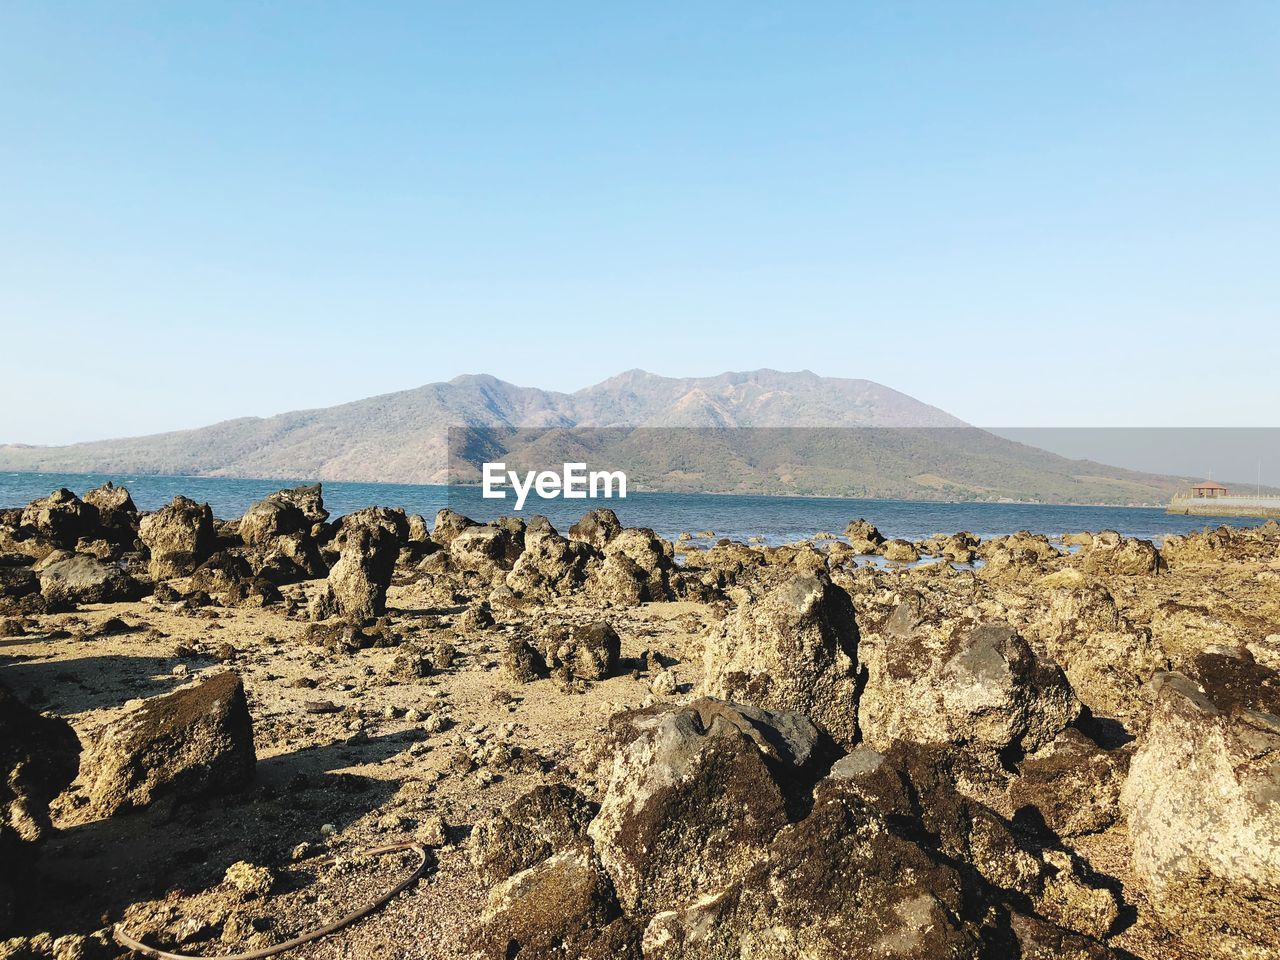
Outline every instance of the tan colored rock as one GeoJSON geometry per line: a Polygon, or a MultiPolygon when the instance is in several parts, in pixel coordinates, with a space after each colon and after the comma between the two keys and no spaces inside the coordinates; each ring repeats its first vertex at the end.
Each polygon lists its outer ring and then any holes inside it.
{"type": "Polygon", "coordinates": [[[238,529],[240,537],[247,545],[265,545],[279,537],[301,533],[314,536],[317,527],[328,519],[329,514],[323,505],[321,484],[316,484],[278,491],[252,505],[241,518],[238,529]]]}
{"type": "Polygon", "coordinates": [[[849,541],[850,545],[858,554],[869,555],[877,553],[880,546],[885,542],[885,538],[876,527],[862,518],[849,522],[845,529],[844,534],[849,541]]]}
{"type": "Polygon", "coordinates": [[[977,537],[966,531],[946,536],[939,541],[938,554],[943,558],[956,563],[970,564],[976,560],[980,541],[977,537]]]}
{"type": "Polygon", "coordinates": [[[143,595],[145,589],[118,565],[81,554],[41,566],[39,573],[41,591],[45,598],[54,602],[85,603],[105,603],[135,600],[143,595]]]}
{"type": "Polygon", "coordinates": [[[432,540],[442,546],[447,548],[457,534],[468,528],[476,525],[474,521],[448,508],[444,508],[437,513],[431,535],[432,540]]]}
{"type": "Polygon", "coordinates": [[[492,889],[473,938],[475,952],[488,960],[506,960],[517,955],[531,958],[560,956],[596,960],[639,960],[637,933],[623,919],[607,877],[588,844],[580,844],[554,855],[513,876],[492,889]]]}
{"type": "Polygon", "coordinates": [[[649,574],[624,553],[615,553],[605,558],[593,568],[586,586],[590,594],[602,600],[621,606],[634,606],[650,600],[648,585],[649,574]]]}
{"type": "Polygon", "coordinates": [[[360,620],[381,615],[386,610],[386,596],[399,550],[398,541],[389,531],[377,525],[355,527],[345,535],[338,560],[331,569],[323,587],[312,603],[310,613],[315,620],[337,616],[352,620],[360,620]]]}
{"type": "Polygon", "coordinates": [[[1246,645],[1251,636],[1223,615],[1227,612],[1211,603],[1191,603],[1169,600],[1159,604],[1151,616],[1151,630],[1153,638],[1166,653],[1173,667],[1181,669],[1187,665],[1201,652],[1212,647],[1238,647],[1246,645]]]}
{"type": "Polygon", "coordinates": [[[629,730],[614,756],[600,810],[587,831],[627,913],[662,911],[721,888],[754,864],[787,820],[788,793],[823,742],[815,727],[798,714],[780,715],[703,698],[685,707],[660,712],[644,711],[618,718],[629,730]]]}
{"type": "Polygon", "coordinates": [[[752,703],[772,710],[793,711],[805,714],[839,742],[853,742],[857,735],[857,685],[859,635],[852,602],[847,593],[823,575],[793,576],[739,607],[704,637],[704,673],[698,692],[730,701],[752,703]]]}
{"type": "Polygon", "coordinates": [[[920,560],[920,554],[916,547],[909,541],[901,539],[888,540],[881,546],[879,552],[888,561],[898,563],[912,563],[920,560]]]}
{"type": "Polygon", "coordinates": [[[1159,553],[1150,541],[1124,537],[1115,531],[1103,531],[1093,536],[1089,544],[1083,547],[1077,555],[1083,570],[1088,573],[1115,576],[1139,576],[1157,572],[1160,564],[1159,553]]]}
{"type": "Polygon", "coordinates": [[[622,532],[623,528],[615,512],[607,508],[598,508],[589,512],[570,527],[568,532],[570,540],[587,544],[597,550],[601,550],[622,532]]]}
{"type": "Polygon", "coordinates": [[[512,570],[524,549],[524,534],[523,523],[517,532],[495,524],[469,526],[455,534],[448,544],[449,557],[459,570],[476,572],[487,577],[493,577],[512,570]]]}
{"type": "Polygon", "coordinates": [[[1161,549],[1161,556],[1171,569],[1190,569],[1204,564],[1225,563],[1251,563],[1268,562],[1280,558],[1280,526],[1270,521],[1258,528],[1235,528],[1223,526],[1215,530],[1180,536],[1174,535],[1165,538],[1161,549]]]}
{"type": "Polygon", "coordinates": [[[587,566],[594,556],[594,551],[586,544],[561,537],[545,518],[534,518],[525,532],[522,551],[506,578],[506,584],[519,595],[543,600],[575,593],[585,583],[587,566]]]}
{"type": "Polygon", "coordinates": [[[996,582],[1033,579],[1044,574],[1049,564],[1062,556],[1046,536],[1021,531],[1004,537],[999,537],[984,541],[977,550],[977,556],[986,562],[979,575],[985,580],[996,582]]]}
{"type": "Polygon", "coordinates": [[[644,603],[675,599],[671,583],[671,575],[674,569],[674,550],[671,544],[647,528],[627,528],[614,535],[603,548],[605,566],[610,566],[611,560],[616,569],[624,569],[628,577],[639,576],[644,603]]]}
{"type": "Polygon", "coordinates": [[[967,629],[931,616],[925,605],[901,603],[878,634],[864,636],[858,652],[868,675],[859,706],[859,721],[866,743],[882,751],[898,740],[951,746],[981,764],[998,769],[1004,754],[1031,752],[1048,743],[1079,715],[1080,704],[1058,666],[1039,659],[1016,632],[1004,624],[986,623],[967,629]]]}
{"type": "Polygon", "coordinates": [[[1047,604],[1039,618],[1028,629],[1028,636],[1040,642],[1051,659],[1061,666],[1079,699],[1096,715],[1120,720],[1128,729],[1141,730],[1152,706],[1148,681],[1155,671],[1169,666],[1162,649],[1148,629],[1133,625],[1119,610],[1111,593],[1099,582],[1068,568],[1038,581],[1038,594],[1047,596],[1047,604]]]}
{"type": "Polygon", "coordinates": [[[117,543],[130,543],[135,539],[139,520],[139,514],[128,490],[123,487],[117,487],[109,480],[103,484],[87,492],[84,497],[84,502],[98,511],[99,527],[105,536],[117,543]]]}
{"type": "Polygon", "coordinates": [[[49,496],[32,502],[21,512],[21,525],[32,529],[41,537],[63,548],[72,549],[80,537],[91,537],[96,534],[99,524],[98,510],[79,499],[72,491],[62,488],[52,492],[49,496]]]}
{"type": "Polygon", "coordinates": [[[550,669],[563,667],[574,677],[585,680],[602,680],[615,671],[620,657],[621,640],[611,624],[605,621],[597,621],[592,623],[575,625],[550,631],[543,639],[542,646],[543,659],[550,669]]]}
{"type": "Polygon", "coordinates": [[[546,674],[547,666],[542,656],[525,638],[517,636],[509,638],[499,655],[499,669],[503,677],[510,682],[520,684],[529,683],[546,674]]]}
{"type": "Polygon", "coordinates": [[[145,515],[140,521],[139,536],[150,552],[150,572],[152,579],[158,581],[174,577],[187,576],[216,551],[216,542],[212,511],[207,504],[198,504],[184,496],[178,496],[158,511],[145,515]]]}
{"type": "Polygon", "coordinates": [[[1133,847],[1133,868],[1147,894],[1148,905],[1199,957],[1273,960],[1280,954],[1280,777],[1280,675],[1245,658],[1204,653],[1192,665],[1196,679],[1175,672],[1157,675],[1155,712],[1133,758],[1122,796],[1133,847]]]}
{"type": "Polygon", "coordinates": [[[183,799],[233,789],[247,783],[254,775],[256,761],[252,727],[242,682],[235,672],[224,672],[194,686],[151,699],[104,731],[86,759],[87,789],[91,809],[100,816],[109,816],[126,809],[144,807],[164,795],[183,799]]]}

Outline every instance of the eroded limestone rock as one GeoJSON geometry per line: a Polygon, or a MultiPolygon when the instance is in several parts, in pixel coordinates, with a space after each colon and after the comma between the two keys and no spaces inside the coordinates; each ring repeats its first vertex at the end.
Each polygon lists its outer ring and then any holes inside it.
{"type": "Polygon", "coordinates": [[[790,578],[739,607],[704,638],[704,674],[699,690],[706,695],[736,702],[753,703],[772,710],[795,711],[805,714],[837,740],[851,743],[857,735],[859,633],[849,595],[822,575],[803,575],[790,578]]]}
{"type": "Polygon", "coordinates": [[[685,707],[663,712],[643,711],[620,718],[630,739],[616,751],[599,812],[588,831],[627,913],[663,911],[725,886],[761,857],[773,837],[788,821],[789,794],[803,788],[809,767],[823,748],[822,734],[804,718],[702,699],[685,707]]]}
{"type": "Polygon", "coordinates": [[[212,512],[208,504],[198,504],[180,494],[158,511],[144,516],[140,521],[139,536],[150,552],[150,574],[154,581],[189,575],[217,549],[212,512]]]}
{"type": "Polygon", "coordinates": [[[866,742],[877,749],[887,749],[896,739],[925,744],[949,744],[981,765],[997,768],[1048,743],[1079,715],[1080,705],[1060,668],[1039,658],[1013,629],[1001,623],[982,623],[969,628],[931,617],[926,605],[908,601],[899,605],[879,633],[864,638],[859,653],[868,674],[859,707],[859,720],[866,742]]]}
{"type": "Polygon", "coordinates": [[[1133,867],[1148,895],[1148,902],[1165,924],[1204,957],[1272,960],[1280,956],[1280,775],[1280,675],[1244,657],[1202,653],[1191,667],[1194,677],[1171,672],[1157,675],[1155,709],[1134,756],[1122,796],[1133,846],[1133,867]]]}
{"type": "Polygon", "coordinates": [[[386,610],[386,595],[399,551],[399,542],[393,533],[379,523],[359,524],[344,532],[339,559],[330,570],[326,582],[312,603],[311,614],[314,619],[325,619],[336,615],[350,620],[360,620],[381,615],[386,610]]]}

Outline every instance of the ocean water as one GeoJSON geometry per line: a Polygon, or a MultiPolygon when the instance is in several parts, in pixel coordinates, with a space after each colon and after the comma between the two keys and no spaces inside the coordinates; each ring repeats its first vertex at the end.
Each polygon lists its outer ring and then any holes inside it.
{"type": "MultiPolygon", "coordinates": [[[[1162,509],[1028,504],[837,499],[718,494],[632,493],[625,499],[571,500],[538,500],[532,495],[518,515],[511,500],[482,499],[479,487],[325,482],[322,489],[327,509],[335,516],[372,505],[396,507],[431,518],[445,506],[483,522],[507,513],[527,517],[541,513],[562,531],[593,506],[612,507],[625,525],[650,527],[671,540],[683,532],[712,531],[715,536],[742,540],[758,536],[770,544],[786,543],[822,532],[842,533],[848,521],[861,517],[875,524],[885,536],[914,539],[966,530],[984,538],[1025,530],[1055,536],[1071,532],[1113,529],[1125,535],[1160,541],[1165,535],[1190,532],[1220,525],[1251,526],[1265,521],[1236,518],[1190,517],[1166,514],[1162,509]]],[[[128,488],[140,510],[154,510],[178,494],[209,503],[217,517],[237,518],[252,503],[275,490],[302,482],[211,477],[142,476],[131,474],[68,474],[0,473],[0,507],[22,506],[63,486],[80,495],[107,480],[128,488]]]]}

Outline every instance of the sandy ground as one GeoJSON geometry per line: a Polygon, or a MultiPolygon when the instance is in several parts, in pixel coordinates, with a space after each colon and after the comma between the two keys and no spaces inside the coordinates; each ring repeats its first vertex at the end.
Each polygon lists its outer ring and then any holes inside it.
{"type": "MultiPolygon", "coordinates": [[[[252,945],[269,944],[341,915],[393,885],[413,867],[412,854],[318,870],[307,863],[326,851],[353,855],[369,847],[431,835],[435,815],[446,823],[446,844],[436,849],[426,878],[381,911],[337,935],[291,952],[296,957],[454,958],[485,897],[458,846],[473,823],[574,762],[575,748],[600,733],[611,713],[647,702],[651,675],[630,672],[627,662],[652,649],[676,660],[675,674],[692,683],[701,669],[694,642],[711,612],[697,603],[661,603],[609,614],[623,644],[624,673],[567,693],[552,678],[521,684],[506,681],[496,667],[504,624],[460,636],[451,625],[461,609],[417,609],[412,587],[392,589],[393,623],[405,635],[426,643],[445,637],[458,647],[453,666],[413,683],[390,678],[395,647],[333,653],[307,639],[307,622],[287,619],[276,609],[208,609],[196,616],[176,614],[149,602],[85,607],[73,614],[40,618],[46,633],[0,640],[0,676],[31,704],[69,719],[86,745],[134,700],[168,692],[201,676],[232,668],[243,677],[254,725],[259,774],[252,789],[202,804],[158,804],[143,812],[96,821],[85,813],[84,774],[55,805],[57,833],[46,846],[38,867],[56,893],[35,906],[31,928],[58,934],[101,927],[134,901],[166,899],[179,919],[192,894],[218,883],[236,861],[287,865],[300,843],[312,847],[269,900],[243,905],[252,945]],[[498,744],[499,760],[475,769],[468,756],[498,744]],[[129,632],[101,635],[100,627],[114,617],[131,626],[129,632]],[[313,713],[318,702],[335,712],[313,713]]],[[[598,612],[568,604],[552,609],[566,620],[598,618],[598,612]]],[[[182,949],[206,954],[237,946],[196,939],[182,949]]]]}

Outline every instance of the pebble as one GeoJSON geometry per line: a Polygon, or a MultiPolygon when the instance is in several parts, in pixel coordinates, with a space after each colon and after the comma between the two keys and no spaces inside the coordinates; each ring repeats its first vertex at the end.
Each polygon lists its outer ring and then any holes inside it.
{"type": "Polygon", "coordinates": [[[312,855],[316,850],[315,845],[307,841],[303,841],[291,849],[290,854],[290,859],[294,861],[298,861],[306,859],[312,855]]]}

